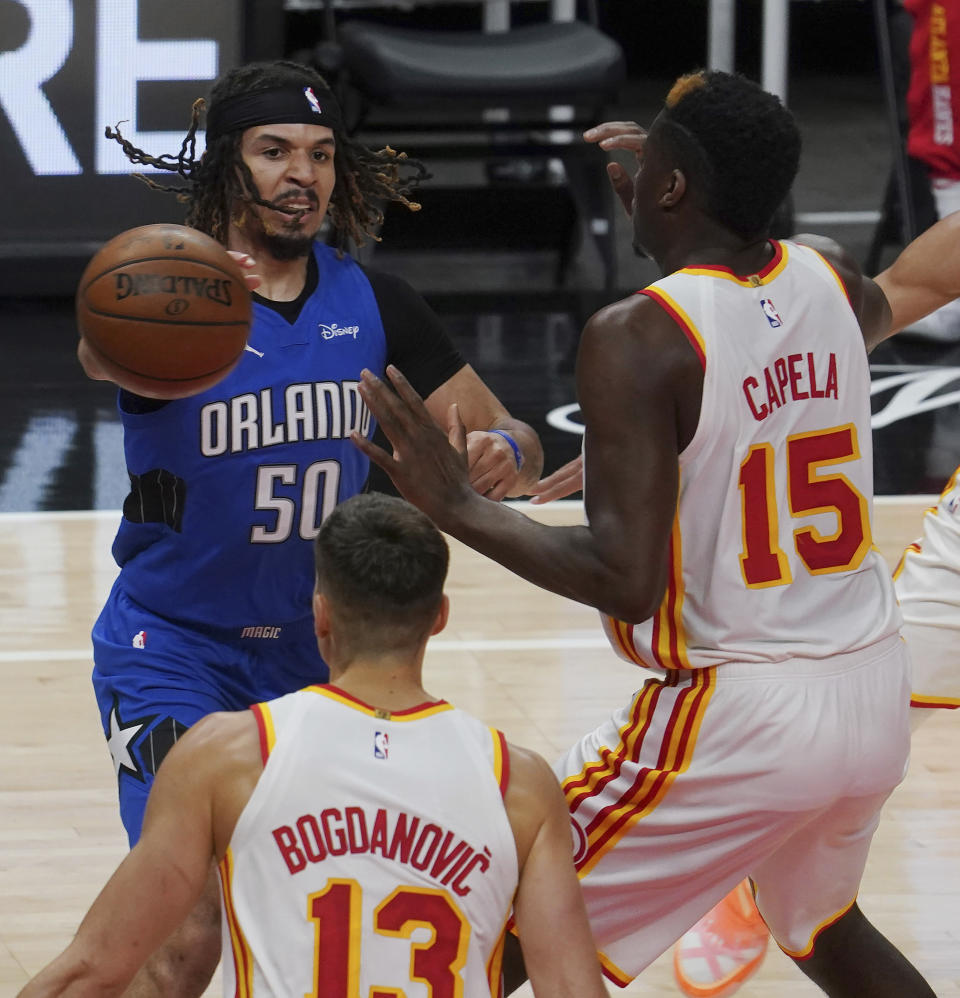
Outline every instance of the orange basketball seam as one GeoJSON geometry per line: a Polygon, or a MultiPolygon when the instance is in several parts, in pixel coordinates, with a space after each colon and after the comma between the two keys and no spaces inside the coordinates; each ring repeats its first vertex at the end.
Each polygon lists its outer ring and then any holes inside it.
{"type": "Polygon", "coordinates": [[[109,312],[93,307],[86,301],[84,307],[87,313],[109,318],[113,318],[130,323],[154,323],[169,326],[207,326],[216,327],[244,325],[249,326],[249,321],[244,319],[232,320],[204,320],[200,319],[186,320],[177,319],[166,316],[160,317],[141,316],[109,312]]]}

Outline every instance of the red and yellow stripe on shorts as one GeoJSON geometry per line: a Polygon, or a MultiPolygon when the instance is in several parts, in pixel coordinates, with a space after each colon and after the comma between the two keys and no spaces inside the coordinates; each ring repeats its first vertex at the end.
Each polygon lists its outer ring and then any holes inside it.
{"type": "Polygon", "coordinates": [[[691,668],[687,653],[687,645],[683,619],[683,606],[685,595],[682,566],[682,544],[679,516],[675,515],[668,547],[668,573],[666,589],[660,607],[652,618],[650,644],[652,663],[645,660],[636,647],[634,639],[635,626],[608,616],[608,628],[622,656],[643,668],[658,668],[666,670],[691,668]]]}
{"type": "Polygon", "coordinates": [[[627,721],[620,729],[617,746],[600,750],[598,759],[587,764],[580,773],[565,779],[563,788],[568,808],[585,836],[576,861],[580,877],[586,875],[635,823],[654,810],[663,800],[676,778],[689,767],[705,713],[715,687],[715,667],[684,673],[672,672],[662,679],[650,679],[635,697],[627,721]],[[666,712],[667,718],[658,746],[649,744],[655,718],[658,724],[666,712]],[[652,766],[639,766],[641,755],[656,760],[652,766]]]}

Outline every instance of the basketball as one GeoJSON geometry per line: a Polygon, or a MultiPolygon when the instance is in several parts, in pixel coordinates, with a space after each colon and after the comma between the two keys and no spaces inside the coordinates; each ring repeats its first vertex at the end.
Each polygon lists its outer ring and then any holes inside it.
{"type": "Polygon", "coordinates": [[[216,384],[236,366],[245,349],[251,318],[251,300],[240,268],[219,242],[196,230],[173,224],[154,224],[127,230],[107,242],[90,261],[81,277],[76,296],[76,316],[80,334],[108,378],[137,395],[161,399],[176,399],[196,394],[216,384]]]}

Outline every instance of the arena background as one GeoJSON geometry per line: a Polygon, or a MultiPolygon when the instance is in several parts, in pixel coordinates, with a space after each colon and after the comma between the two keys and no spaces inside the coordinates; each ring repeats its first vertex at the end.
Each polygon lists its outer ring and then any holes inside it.
{"type": "MultiPolygon", "coordinates": [[[[177,152],[192,103],[217,72],[241,59],[309,53],[323,36],[323,12],[303,0],[179,0],[0,0],[0,198],[0,338],[6,355],[0,373],[0,510],[117,508],[125,484],[112,391],[84,379],[74,359],[73,288],[86,260],[111,234],[136,224],[181,218],[179,204],[133,180],[119,150],[101,136],[104,125],[123,121],[124,132],[153,152],[177,152]]],[[[434,176],[423,192],[424,210],[414,217],[389,212],[381,244],[364,254],[370,263],[406,276],[438,308],[464,353],[515,414],[535,425],[545,438],[548,470],[571,458],[580,446],[572,373],[579,327],[595,308],[654,279],[652,265],[633,256],[627,219],[616,214],[617,289],[605,289],[602,263],[555,165],[521,162],[493,179],[482,159],[428,163],[434,176]],[[561,280],[556,280],[559,250],[571,257],[561,280]]],[[[795,229],[833,235],[864,261],[876,228],[893,159],[890,129],[880,82],[873,3],[850,0],[790,1],[786,99],[798,117],[806,146],[793,198],[795,229]]],[[[874,354],[878,493],[936,493],[955,466],[954,428],[958,417],[958,348],[903,336],[874,354]]],[[[673,77],[707,61],[708,0],[600,0],[599,26],[621,44],[629,76],[608,116],[649,122],[673,77]]],[[[478,3],[394,5],[337,1],[337,17],[370,18],[429,29],[480,26],[478,3]]],[[[759,0],[726,4],[736,12],[735,57],[738,71],[760,77],[764,4],[759,0]]],[[[515,24],[541,17],[547,3],[511,4],[515,24]]],[[[895,226],[881,258],[887,263],[898,249],[895,226]]]]}
{"type": "MultiPolygon", "coordinates": [[[[68,943],[91,900],[128,848],[116,811],[116,779],[90,690],[90,630],[117,572],[109,552],[127,482],[113,389],[84,379],[76,360],[72,296],[82,266],[104,239],[132,225],[181,217],[176,202],[113,170],[124,166],[98,137],[105,122],[138,134],[151,152],[176,152],[193,102],[216,72],[243,59],[310,51],[320,36],[323,13],[298,0],[0,0],[0,634],[0,680],[0,994],[11,994],[68,943]]],[[[601,258],[556,169],[518,159],[493,179],[482,156],[474,161],[437,161],[418,216],[391,214],[369,262],[404,275],[434,303],[463,352],[511,410],[542,433],[549,471],[578,453],[580,436],[572,372],[579,330],[593,309],[652,280],[652,266],[633,257],[627,220],[616,214],[617,288],[605,288],[601,258]],[[556,279],[561,250],[570,256],[561,280],[556,279]]],[[[592,610],[537,589],[455,542],[452,553],[450,626],[427,649],[428,688],[502,729],[508,737],[553,758],[635,689],[643,674],[611,654],[592,610]]],[[[799,120],[805,147],[793,200],[795,229],[832,235],[865,261],[881,214],[892,161],[891,139],[877,59],[873,3],[868,0],[765,0],[790,12],[786,98],[799,120]]],[[[880,928],[924,971],[939,996],[960,996],[960,850],[957,839],[960,780],[957,711],[940,710],[914,735],[910,775],[886,807],[859,897],[880,928]]],[[[891,565],[920,529],[923,510],[957,464],[960,421],[960,347],[902,334],[873,354],[877,544],[891,565]]],[[[735,62],[741,72],[760,77],[764,0],[597,0],[600,24],[624,48],[628,79],[607,115],[649,122],[674,77],[707,61],[709,5],[736,11],[735,62]]],[[[434,29],[481,22],[476,4],[336,0],[337,17],[375,18],[434,29]]],[[[773,946],[759,974],[742,991],[743,998],[810,998],[817,989],[773,946]]],[[[623,993],[626,998],[677,996],[668,952],[623,993]]],[[[546,523],[577,523],[583,510],[574,502],[525,509],[546,523]]],[[[518,22],[542,16],[543,3],[510,4],[518,22]]],[[[894,225],[882,245],[882,267],[899,249],[894,225]]],[[[218,977],[206,994],[220,994],[218,977]]]]}

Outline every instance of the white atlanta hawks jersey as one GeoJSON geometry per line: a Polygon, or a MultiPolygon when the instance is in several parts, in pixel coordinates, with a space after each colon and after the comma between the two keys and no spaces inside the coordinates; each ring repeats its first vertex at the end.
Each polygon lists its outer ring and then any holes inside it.
{"type": "Polygon", "coordinates": [[[220,871],[223,893],[224,993],[249,998],[323,998],[487,998],[498,995],[504,934],[518,879],[516,847],[502,799],[510,773],[506,742],[498,731],[441,701],[393,714],[367,706],[332,686],[309,688],[255,707],[265,761],[264,771],[238,821],[220,871]]]}
{"type": "Polygon", "coordinates": [[[863,338],[839,276],[819,253],[792,242],[776,242],[773,261],[759,274],[743,279],[725,267],[691,267],[677,272],[643,290],[679,323],[705,367],[698,429],[679,459],[679,499],[670,544],[669,586],[655,617],[635,627],[608,618],[603,622],[614,648],[629,660],[656,668],[702,668],[730,661],[764,662],[823,657],[868,646],[896,632],[901,622],[889,571],[872,543],[871,528],[873,483],[868,363],[863,338]]]}

